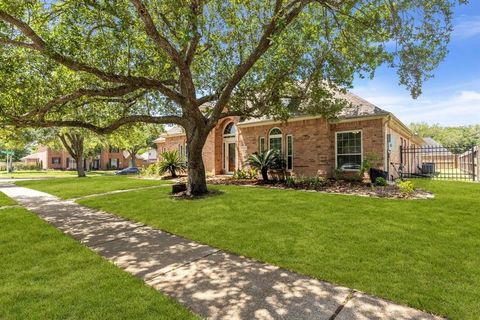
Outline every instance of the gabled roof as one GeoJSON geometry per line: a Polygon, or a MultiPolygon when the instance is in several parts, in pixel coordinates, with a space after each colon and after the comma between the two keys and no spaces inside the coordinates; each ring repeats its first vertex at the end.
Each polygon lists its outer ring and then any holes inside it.
{"type": "MultiPolygon", "coordinates": [[[[341,119],[345,119],[365,117],[387,115],[391,113],[378,107],[364,99],[348,91],[346,93],[338,94],[337,95],[338,98],[342,98],[351,105],[340,111],[337,117],[341,119]]],[[[252,124],[267,121],[273,120],[265,116],[260,118],[250,118],[242,120],[239,124],[252,124]]],[[[291,118],[301,117],[306,115],[303,114],[301,115],[294,116],[291,118]]],[[[317,117],[321,117],[320,115],[317,117]]]]}
{"type": "Polygon", "coordinates": [[[427,146],[433,146],[438,147],[442,146],[442,145],[432,138],[430,137],[425,137],[424,139],[423,137],[424,143],[424,145],[427,146]]]}
{"type": "Polygon", "coordinates": [[[344,99],[351,104],[351,107],[347,107],[340,112],[338,116],[340,118],[354,118],[359,117],[381,115],[385,115],[389,114],[389,112],[380,108],[366,100],[348,91],[346,92],[348,93],[339,95],[340,97],[344,99]]]}
{"type": "Polygon", "coordinates": [[[40,159],[40,152],[36,152],[38,153],[33,153],[24,157],[23,156],[20,160],[24,161],[25,160],[36,160],[40,159]]]}
{"type": "Polygon", "coordinates": [[[425,147],[422,152],[422,153],[426,155],[430,155],[433,153],[432,152],[438,156],[449,156],[454,154],[447,148],[432,138],[430,137],[425,137],[427,138],[423,138],[424,144],[423,146],[425,147]],[[430,149],[427,148],[430,147],[434,147],[430,149]]]}

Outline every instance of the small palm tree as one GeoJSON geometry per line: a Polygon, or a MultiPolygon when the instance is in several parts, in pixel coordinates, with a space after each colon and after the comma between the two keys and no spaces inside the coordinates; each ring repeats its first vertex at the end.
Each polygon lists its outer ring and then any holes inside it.
{"type": "Polygon", "coordinates": [[[272,168],[276,168],[280,165],[281,160],[277,151],[272,149],[271,149],[261,153],[255,153],[249,156],[247,163],[252,167],[260,170],[262,177],[264,181],[268,181],[268,170],[272,168]]]}
{"type": "Polygon", "coordinates": [[[176,178],[177,176],[177,172],[184,172],[186,169],[186,165],[184,161],[180,157],[177,151],[164,151],[161,155],[162,159],[159,164],[158,169],[159,174],[164,174],[169,171],[171,177],[176,178]]]}

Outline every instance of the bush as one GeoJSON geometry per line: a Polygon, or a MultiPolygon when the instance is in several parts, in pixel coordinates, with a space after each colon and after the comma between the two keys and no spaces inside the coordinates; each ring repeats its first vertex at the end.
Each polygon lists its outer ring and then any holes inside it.
{"type": "Polygon", "coordinates": [[[234,172],[233,177],[235,179],[247,179],[249,178],[248,174],[245,169],[239,169],[234,172]]]}
{"type": "Polygon", "coordinates": [[[271,149],[261,153],[255,153],[249,156],[247,163],[253,168],[258,169],[261,173],[262,177],[264,181],[268,181],[268,170],[273,169],[284,169],[285,162],[280,156],[276,150],[271,149]]]}
{"type": "Polygon", "coordinates": [[[403,193],[405,195],[411,195],[414,191],[415,189],[413,183],[410,181],[400,181],[398,184],[398,186],[402,194],[403,193]]]}
{"type": "Polygon", "coordinates": [[[297,178],[287,177],[285,181],[285,183],[286,187],[303,189],[316,190],[320,187],[323,186],[326,180],[324,178],[318,177],[303,177],[297,178]]]}
{"type": "Polygon", "coordinates": [[[235,171],[233,175],[233,179],[254,179],[257,177],[257,173],[256,169],[252,168],[248,169],[250,170],[243,169],[239,169],[235,171]]]}
{"type": "Polygon", "coordinates": [[[386,186],[387,184],[387,180],[385,178],[381,177],[377,177],[375,181],[375,185],[378,186],[386,186]]]}
{"type": "Polygon", "coordinates": [[[158,164],[158,174],[162,175],[169,172],[172,178],[177,177],[177,173],[184,172],[187,168],[186,164],[180,157],[177,151],[166,151],[161,154],[162,160],[158,164]]]}
{"type": "Polygon", "coordinates": [[[141,168],[140,171],[142,175],[150,176],[159,175],[158,162],[147,166],[148,167],[141,168]]]}

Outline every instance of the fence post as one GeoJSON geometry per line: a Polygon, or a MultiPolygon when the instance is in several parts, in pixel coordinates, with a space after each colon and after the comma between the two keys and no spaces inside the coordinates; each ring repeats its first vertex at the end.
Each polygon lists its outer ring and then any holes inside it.
{"type": "Polygon", "coordinates": [[[475,173],[475,165],[477,171],[476,178],[474,181],[476,180],[477,182],[480,181],[480,146],[476,146],[473,151],[475,155],[476,152],[476,157],[474,157],[473,170],[475,173]],[[476,164],[475,162],[476,159],[476,164]]]}

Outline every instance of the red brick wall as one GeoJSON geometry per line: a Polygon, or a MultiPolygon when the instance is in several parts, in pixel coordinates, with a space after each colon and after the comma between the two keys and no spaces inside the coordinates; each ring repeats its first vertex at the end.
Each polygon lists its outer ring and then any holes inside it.
{"type": "MultiPolygon", "coordinates": [[[[259,137],[265,137],[265,147],[269,149],[269,142],[268,135],[270,130],[275,127],[281,128],[283,137],[282,142],[283,153],[285,151],[286,135],[293,135],[293,173],[299,176],[312,176],[321,175],[332,176],[336,165],[335,152],[335,133],[339,131],[362,130],[362,140],[363,156],[374,158],[374,166],[384,170],[385,140],[385,127],[383,118],[332,123],[320,118],[315,119],[297,120],[284,123],[247,126],[241,125],[237,127],[237,165],[239,169],[246,166],[245,161],[249,155],[259,150],[259,137]]],[[[208,173],[223,174],[223,131],[226,125],[232,121],[238,124],[238,118],[222,120],[210,134],[207,139],[203,152],[205,166],[208,173]]],[[[168,150],[178,150],[178,144],[185,144],[185,136],[176,136],[172,137],[166,137],[166,141],[156,145],[160,154],[164,147],[168,150]]]]}

